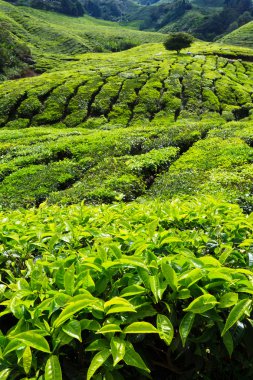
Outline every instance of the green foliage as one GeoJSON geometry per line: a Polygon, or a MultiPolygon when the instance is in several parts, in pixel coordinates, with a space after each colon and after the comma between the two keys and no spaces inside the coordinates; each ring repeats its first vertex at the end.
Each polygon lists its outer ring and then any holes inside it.
{"type": "Polygon", "coordinates": [[[65,160],[47,165],[31,165],[21,169],[17,172],[11,174],[2,182],[1,200],[1,204],[4,208],[7,204],[10,207],[14,207],[26,205],[27,207],[31,207],[33,205],[38,205],[45,200],[49,192],[62,188],[61,189],[67,188],[70,184],[74,182],[80,169],[75,163],[68,160],[65,160]]]}
{"type": "Polygon", "coordinates": [[[253,27],[253,23],[252,21],[248,23],[235,30],[221,38],[221,42],[229,44],[243,46],[247,46],[251,48],[253,47],[252,40],[253,27]]]}
{"type": "Polygon", "coordinates": [[[193,41],[193,37],[191,35],[184,32],[177,32],[179,33],[174,33],[168,36],[164,43],[165,48],[168,50],[176,50],[178,54],[182,49],[184,49],[190,47],[193,41]]]}
{"type": "MultiPolygon", "coordinates": [[[[252,208],[252,187],[251,189],[252,177],[251,173],[252,167],[252,156],[253,152],[252,148],[241,139],[235,137],[223,139],[226,129],[218,128],[214,132],[210,131],[210,137],[195,144],[175,162],[170,166],[170,171],[159,176],[151,190],[151,194],[167,196],[172,196],[179,193],[184,194],[203,194],[208,192],[212,194],[224,196],[231,200],[236,201],[243,205],[245,211],[251,212],[252,208]],[[211,137],[214,135],[221,137],[211,137]]],[[[232,122],[230,126],[236,126],[232,122]]],[[[247,128],[244,129],[247,135],[247,128]]],[[[238,134],[243,136],[240,131],[238,134]]],[[[245,128],[247,123],[244,124],[245,128]]]]}
{"type": "Polygon", "coordinates": [[[4,22],[0,16],[0,82],[4,79],[22,76],[29,68],[28,63],[30,61],[32,61],[31,56],[30,50],[27,45],[23,44],[11,31],[9,31],[8,23],[4,22]]]}
{"type": "Polygon", "coordinates": [[[127,165],[130,169],[132,171],[138,175],[143,175],[148,176],[152,174],[155,174],[167,168],[176,158],[178,154],[179,150],[178,148],[171,147],[167,148],[162,148],[158,150],[152,150],[148,153],[135,156],[126,162],[127,165]]]}
{"type": "Polygon", "coordinates": [[[67,208],[41,206],[38,210],[22,211],[1,214],[1,301],[2,307],[0,317],[2,328],[0,343],[2,355],[0,371],[2,378],[43,376],[46,380],[55,380],[72,377],[78,380],[84,377],[91,379],[104,375],[119,378],[134,378],[150,373],[154,379],[173,374],[171,367],[167,368],[167,352],[174,369],[179,363],[176,357],[180,357],[180,367],[187,378],[200,368],[203,374],[210,377],[214,373],[228,377],[232,374],[231,365],[227,360],[227,355],[232,356],[234,374],[249,377],[251,373],[250,359],[243,355],[250,349],[246,335],[252,334],[251,311],[253,289],[250,257],[251,251],[252,216],[246,217],[237,206],[211,199],[185,202],[176,200],[172,202],[122,205],[98,208],[80,205],[67,208]],[[223,258],[225,250],[229,253],[225,262],[223,258]],[[190,371],[187,362],[190,358],[192,365],[190,371]],[[240,367],[244,356],[244,369],[240,367]]]}
{"type": "Polygon", "coordinates": [[[17,8],[0,1],[0,18],[8,19],[10,32],[30,46],[37,59],[36,68],[48,72],[36,77],[4,82],[0,85],[0,205],[0,303],[0,378],[9,380],[138,379],[151,378],[155,380],[175,378],[175,372],[178,380],[252,378],[252,276],[252,215],[253,205],[252,176],[253,141],[252,118],[252,50],[194,42],[188,55],[178,55],[168,51],[160,44],[148,44],[119,53],[79,54],[94,50],[117,50],[150,41],[164,41],[161,35],[138,32],[86,17],[69,19],[69,31],[65,27],[66,16],[24,8],[17,8]],[[97,203],[114,203],[108,206],[97,203]]]}
{"type": "Polygon", "coordinates": [[[251,99],[252,85],[252,64],[238,59],[231,60],[215,56],[224,52],[222,45],[204,45],[195,42],[191,48],[193,55],[178,56],[168,52],[159,45],[146,45],[130,51],[115,54],[113,60],[109,54],[89,54],[79,57],[77,61],[65,64],[64,70],[56,66],[53,72],[36,77],[2,83],[0,87],[0,123],[3,128],[0,132],[1,147],[0,186],[0,201],[3,208],[27,207],[38,205],[46,199],[53,203],[70,204],[83,200],[92,203],[131,201],[140,196],[148,195],[171,196],[175,194],[212,193],[237,202],[248,212],[252,210],[251,167],[252,132],[250,125],[252,109],[251,99]],[[210,55],[202,54],[203,50],[210,55]]]}
{"type": "MultiPolygon", "coordinates": [[[[8,77],[18,76],[22,74],[25,76],[32,76],[50,69],[54,69],[61,64],[64,70],[67,63],[80,60],[79,54],[83,54],[88,52],[115,51],[125,50],[138,45],[149,42],[162,42],[164,39],[164,35],[160,33],[143,32],[120,26],[116,23],[96,20],[86,15],[82,17],[70,17],[58,13],[35,9],[28,7],[18,7],[1,0],[0,3],[0,27],[1,25],[0,40],[1,52],[0,65],[5,55],[8,63],[5,68],[9,73],[8,77]],[[23,62],[27,61],[32,64],[30,71],[24,71],[27,66],[23,62]],[[35,63],[30,58],[31,53],[35,63]]],[[[38,3],[38,8],[46,9],[48,5],[61,7],[61,1],[51,1],[31,0],[38,3]]],[[[78,0],[62,0],[65,4],[78,3],[78,0]]]]}

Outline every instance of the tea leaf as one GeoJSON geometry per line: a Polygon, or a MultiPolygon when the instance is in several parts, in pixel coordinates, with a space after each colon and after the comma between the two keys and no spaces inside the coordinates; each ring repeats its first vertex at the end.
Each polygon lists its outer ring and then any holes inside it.
{"type": "Polygon", "coordinates": [[[109,344],[107,340],[105,339],[98,339],[94,341],[84,350],[87,351],[101,351],[103,349],[109,349],[109,344]]]}
{"type": "Polygon", "coordinates": [[[72,296],[74,292],[75,278],[75,270],[73,264],[72,266],[68,268],[65,272],[64,277],[64,287],[66,291],[67,294],[72,296]]]}
{"type": "Polygon", "coordinates": [[[126,334],[129,333],[139,334],[152,333],[158,333],[157,329],[150,323],[146,322],[134,322],[125,328],[123,332],[126,334]]]}
{"type": "Polygon", "coordinates": [[[138,285],[132,285],[123,289],[123,290],[120,295],[123,297],[127,297],[135,295],[143,294],[146,293],[146,289],[138,285]]]}
{"type": "Polygon", "coordinates": [[[0,379],[3,380],[7,380],[12,370],[12,369],[7,368],[7,369],[2,370],[0,373],[0,379]]]}
{"type": "Polygon", "coordinates": [[[252,304],[252,300],[248,299],[243,299],[235,305],[229,314],[225,324],[225,326],[221,334],[221,336],[224,336],[227,331],[240,319],[251,305],[252,304]]]}
{"type": "Polygon", "coordinates": [[[62,374],[61,367],[59,361],[58,356],[54,355],[52,355],[47,361],[45,368],[45,380],[62,380],[62,374]]]}
{"type": "Polygon", "coordinates": [[[157,328],[160,338],[165,341],[168,346],[170,345],[174,335],[174,330],[173,326],[171,322],[165,315],[159,314],[157,316],[157,328]]]}
{"type": "Polygon", "coordinates": [[[72,301],[68,303],[61,313],[58,318],[54,321],[53,326],[55,328],[59,327],[62,324],[67,320],[69,319],[75,314],[81,310],[82,310],[90,306],[93,306],[96,301],[95,297],[90,296],[90,297],[86,295],[88,294],[84,294],[80,296],[77,296],[77,300],[76,301],[74,300],[75,296],[72,301]]]}
{"type": "Polygon", "coordinates": [[[110,343],[112,356],[113,358],[113,366],[116,366],[118,362],[119,362],[123,359],[125,354],[125,350],[126,344],[124,340],[116,337],[113,337],[110,343]]]}
{"type": "Polygon", "coordinates": [[[186,314],[185,315],[181,321],[179,328],[180,337],[181,337],[183,347],[185,347],[186,341],[189,334],[192,328],[194,322],[195,316],[195,314],[190,312],[186,314]]]}
{"type": "Polygon", "coordinates": [[[238,302],[238,294],[236,293],[231,292],[224,294],[220,299],[220,301],[218,307],[221,308],[227,308],[232,306],[238,302]]]}
{"type": "Polygon", "coordinates": [[[109,349],[103,349],[103,350],[97,353],[93,358],[88,369],[87,376],[87,380],[90,380],[95,373],[106,361],[111,354],[109,349]]]}
{"type": "Polygon", "coordinates": [[[38,350],[43,352],[50,353],[50,348],[45,338],[37,333],[32,331],[28,331],[16,335],[11,337],[14,338],[14,339],[26,344],[26,345],[34,348],[38,350]]]}
{"type": "Polygon", "coordinates": [[[162,272],[168,284],[172,289],[174,291],[176,291],[178,286],[178,282],[176,273],[172,267],[170,266],[172,265],[167,264],[163,262],[162,262],[161,266],[162,272]]]}
{"type": "Polygon", "coordinates": [[[24,351],[23,356],[23,367],[26,374],[28,374],[30,370],[32,362],[32,355],[31,350],[29,346],[27,346],[24,351]]]}
{"type": "Polygon", "coordinates": [[[81,325],[79,321],[74,320],[72,321],[63,326],[62,330],[68,335],[79,340],[81,342],[82,342],[81,333],[81,325]]]}
{"type": "Polygon", "coordinates": [[[231,357],[234,349],[234,345],[232,336],[228,330],[223,336],[223,342],[227,350],[230,357],[231,357]]]}
{"type": "Polygon", "coordinates": [[[126,342],[125,353],[123,361],[124,359],[124,361],[127,365],[136,367],[150,373],[150,371],[147,367],[140,355],[134,350],[133,346],[130,342],[126,342]]]}
{"type": "Polygon", "coordinates": [[[121,328],[116,324],[108,324],[104,326],[101,329],[96,332],[96,334],[112,333],[117,332],[122,332],[121,328]]]}
{"type": "Polygon", "coordinates": [[[218,303],[215,297],[211,295],[207,294],[200,296],[193,301],[192,301],[188,307],[183,310],[186,311],[191,311],[189,312],[200,314],[215,307],[216,303],[217,305],[218,303]]]}

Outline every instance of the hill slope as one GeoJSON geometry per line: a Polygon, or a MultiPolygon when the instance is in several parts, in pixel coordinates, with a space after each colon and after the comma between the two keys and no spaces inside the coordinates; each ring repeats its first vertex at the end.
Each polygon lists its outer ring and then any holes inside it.
{"type": "Polygon", "coordinates": [[[43,71],[51,67],[57,66],[59,62],[68,60],[75,59],[74,55],[92,51],[120,51],[141,44],[149,42],[159,42],[164,40],[163,34],[142,32],[121,27],[119,25],[109,22],[97,20],[87,16],[76,18],[63,15],[51,12],[37,10],[26,7],[16,7],[6,2],[0,1],[0,23],[18,43],[29,47],[36,63],[35,67],[37,71],[43,71]]]}
{"type": "Polygon", "coordinates": [[[252,48],[253,48],[253,22],[250,22],[235,30],[229,34],[223,37],[220,41],[224,43],[241,46],[246,46],[252,48]]]}
{"type": "Polygon", "coordinates": [[[176,55],[166,51],[161,44],[145,45],[124,52],[111,54],[87,54],[38,77],[3,83],[0,87],[0,123],[3,129],[0,133],[2,141],[0,199],[2,205],[9,207],[37,205],[49,197],[50,202],[72,203],[85,199],[90,202],[110,202],[122,199],[128,201],[144,194],[172,196],[179,193],[212,192],[229,193],[229,197],[237,198],[239,193],[242,199],[249,192],[250,166],[252,158],[251,137],[251,128],[247,121],[252,118],[252,106],[253,64],[247,61],[253,58],[251,50],[241,49],[241,55],[245,60],[237,59],[238,50],[220,45],[207,45],[198,43],[191,47],[191,54],[176,55]],[[220,156],[216,175],[214,171],[216,158],[211,159],[215,146],[220,156]],[[230,168],[236,164],[239,173],[232,178],[228,175],[230,168]],[[245,179],[243,190],[239,191],[240,173],[244,173],[245,179]],[[158,174],[167,170],[175,160],[165,179],[161,176],[156,180],[158,174]],[[238,147],[238,157],[234,160],[231,152],[238,147]],[[221,174],[228,185],[224,187],[219,178],[221,174]],[[223,142],[223,129],[226,136],[231,138],[223,142]],[[210,139],[203,140],[210,130],[210,139]],[[203,154],[203,164],[198,156],[203,154]],[[206,154],[206,150],[211,151],[210,157],[206,154]],[[178,177],[184,180],[178,183],[178,177]],[[223,58],[227,53],[230,58],[223,58]],[[164,182],[171,185],[165,187],[164,182]],[[195,147],[194,143],[201,140],[195,147]]]}

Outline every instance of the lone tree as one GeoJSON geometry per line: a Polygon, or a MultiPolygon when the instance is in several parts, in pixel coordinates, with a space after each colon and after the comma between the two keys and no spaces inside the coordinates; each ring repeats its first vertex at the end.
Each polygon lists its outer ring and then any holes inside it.
{"type": "Polygon", "coordinates": [[[169,34],[168,38],[165,40],[164,45],[167,50],[176,50],[178,55],[182,48],[183,49],[189,47],[190,47],[194,39],[193,36],[187,33],[183,32],[179,32],[177,33],[173,33],[169,34]]]}

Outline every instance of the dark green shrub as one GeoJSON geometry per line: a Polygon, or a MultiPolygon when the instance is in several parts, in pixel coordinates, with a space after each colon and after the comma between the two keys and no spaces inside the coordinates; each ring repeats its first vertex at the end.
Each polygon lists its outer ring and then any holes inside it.
{"type": "Polygon", "coordinates": [[[190,47],[194,40],[193,36],[190,35],[190,34],[183,32],[179,32],[177,33],[171,33],[166,39],[164,43],[165,48],[168,50],[176,50],[178,54],[182,49],[190,47]]]}
{"type": "Polygon", "coordinates": [[[47,165],[33,165],[23,168],[18,171],[11,174],[7,177],[4,180],[0,185],[0,202],[2,206],[11,208],[20,207],[30,207],[36,205],[37,206],[47,198],[50,192],[67,188],[77,179],[80,172],[77,164],[68,160],[58,162],[47,165]]]}

